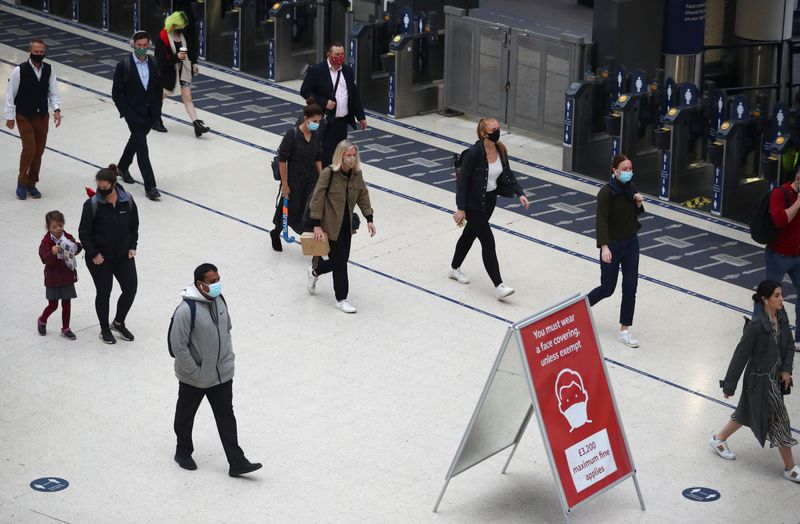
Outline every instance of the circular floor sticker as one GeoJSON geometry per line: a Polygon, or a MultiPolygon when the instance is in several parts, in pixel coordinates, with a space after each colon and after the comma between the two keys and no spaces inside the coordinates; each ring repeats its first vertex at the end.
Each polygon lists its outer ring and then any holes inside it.
{"type": "Polygon", "coordinates": [[[36,491],[47,492],[53,492],[65,489],[69,486],[69,482],[64,479],[56,477],[45,477],[34,480],[30,483],[30,487],[36,491]]]}
{"type": "Polygon", "coordinates": [[[690,500],[700,502],[712,502],[717,500],[721,497],[720,492],[710,488],[702,487],[693,487],[685,489],[682,493],[684,497],[690,500]]]}

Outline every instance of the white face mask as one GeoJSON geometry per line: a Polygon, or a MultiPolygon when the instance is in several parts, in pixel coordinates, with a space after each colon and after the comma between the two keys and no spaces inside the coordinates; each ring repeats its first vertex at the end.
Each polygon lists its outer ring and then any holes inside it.
{"type": "Polygon", "coordinates": [[[572,405],[563,412],[559,406],[559,409],[562,414],[567,420],[571,427],[570,432],[582,426],[588,422],[592,422],[588,419],[587,406],[586,400],[572,405]]]}

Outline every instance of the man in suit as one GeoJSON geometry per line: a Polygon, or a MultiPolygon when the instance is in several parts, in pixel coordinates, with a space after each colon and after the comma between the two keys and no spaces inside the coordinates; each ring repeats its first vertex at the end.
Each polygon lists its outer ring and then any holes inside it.
{"type": "Polygon", "coordinates": [[[156,66],[147,54],[150,41],[148,33],[144,31],[137,31],[132,38],[133,53],[122,60],[117,64],[114,75],[112,91],[112,98],[120,114],[120,118],[124,118],[130,131],[130,137],[117,165],[120,175],[127,184],[135,183],[128,170],[135,154],[144,183],[146,196],[152,201],[160,198],[149,156],[147,136],[154,122],[160,121],[162,104],[162,85],[156,66]]]}
{"type": "Polygon", "coordinates": [[[327,112],[327,126],[322,138],[323,146],[323,166],[330,165],[336,145],[348,137],[348,124],[355,130],[357,120],[362,130],[367,130],[367,123],[360,97],[353,70],[349,65],[345,65],[345,53],[343,43],[334,43],[329,46],[326,60],[309,68],[306,73],[300,92],[302,97],[308,101],[310,97],[327,112]]]}

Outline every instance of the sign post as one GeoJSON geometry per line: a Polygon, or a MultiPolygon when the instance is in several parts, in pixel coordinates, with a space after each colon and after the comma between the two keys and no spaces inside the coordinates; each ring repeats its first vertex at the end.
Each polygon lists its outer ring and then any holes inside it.
{"type": "Polygon", "coordinates": [[[507,448],[513,447],[501,473],[506,471],[527,425],[535,413],[564,512],[568,515],[577,507],[630,478],[634,481],[641,509],[646,510],[636,475],[636,471],[622,424],[586,296],[576,295],[542,312],[509,327],[492,370],[448,472],[445,483],[434,508],[436,513],[450,479],[507,448]]]}

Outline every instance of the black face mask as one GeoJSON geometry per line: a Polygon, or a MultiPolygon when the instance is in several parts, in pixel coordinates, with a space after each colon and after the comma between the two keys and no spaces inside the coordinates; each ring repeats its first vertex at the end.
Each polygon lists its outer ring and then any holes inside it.
{"type": "Polygon", "coordinates": [[[500,137],[500,132],[499,128],[497,129],[491,133],[487,134],[487,138],[491,141],[497,143],[500,137]]]}
{"type": "Polygon", "coordinates": [[[182,34],[184,30],[176,28],[175,30],[174,28],[174,32],[177,36],[178,35],[182,34]]]}
{"type": "Polygon", "coordinates": [[[114,186],[109,187],[111,188],[105,189],[97,188],[97,193],[103,197],[104,198],[108,197],[112,192],[114,190],[114,186]]]}
{"type": "Polygon", "coordinates": [[[30,58],[33,63],[40,64],[44,60],[45,56],[46,55],[42,55],[30,54],[30,58]]]}

